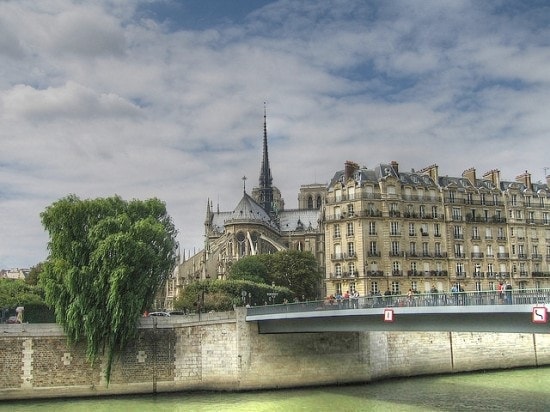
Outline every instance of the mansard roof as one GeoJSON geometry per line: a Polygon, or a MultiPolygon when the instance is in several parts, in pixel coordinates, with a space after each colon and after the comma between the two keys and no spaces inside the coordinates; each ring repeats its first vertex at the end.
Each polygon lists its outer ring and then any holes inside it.
{"type": "Polygon", "coordinates": [[[318,209],[297,209],[295,210],[284,210],[279,213],[280,227],[281,231],[286,232],[293,231],[291,232],[303,231],[318,230],[319,226],[319,222],[321,215],[321,211],[318,209]]]}

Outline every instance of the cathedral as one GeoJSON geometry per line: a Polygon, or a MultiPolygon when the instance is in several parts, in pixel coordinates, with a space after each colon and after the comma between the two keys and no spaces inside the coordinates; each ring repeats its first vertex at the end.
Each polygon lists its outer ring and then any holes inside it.
{"type": "Polygon", "coordinates": [[[243,177],[243,195],[233,210],[221,211],[208,200],[206,206],[204,229],[205,242],[204,249],[185,259],[176,267],[173,278],[167,282],[165,302],[161,305],[170,308],[179,288],[197,280],[212,279],[226,279],[227,273],[233,263],[243,257],[260,254],[273,253],[284,250],[292,250],[309,251],[315,256],[323,274],[325,265],[324,248],[323,208],[326,191],[326,184],[316,184],[302,185],[298,195],[299,208],[286,210],[284,206],[284,201],[278,188],[273,185],[268,153],[267,118],[264,109],[263,146],[263,154],[260,169],[258,186],[253,188],[250,194],[246,192],[246,178],[243,177]]]}

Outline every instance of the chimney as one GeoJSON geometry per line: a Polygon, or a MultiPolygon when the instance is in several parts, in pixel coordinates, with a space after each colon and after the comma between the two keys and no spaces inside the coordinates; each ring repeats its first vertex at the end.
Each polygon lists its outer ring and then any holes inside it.
{"type": "Polygon", "coordinates": [[[438,183],[438,166],[435,164],[428,166],[420,170],[419,173],[426,175],[428,175],[437,185],[438,183]]]}
{"type": "Polygon", "coordinates": [[[494,169],[487,172],[483,175],[483,179],[488,180],[492,182],[494,186],[500,189],[500,172],[498,169],[494,169]]]}
{"type": "Polygon", "coordinates": [[[397,174],[399,174],[399,165],[397,161],[391,161],[391,163],[390,163],[392,167],[396,173],[397,174]]]}
{"type": "Polygon", "coordinates": [[[527,189],[531,190],[532,189],[531,180],[531,174],[526,170],[524,173],[516,177],[516,182],[521,183],[525,185],[527,189]]]}
{"type": "Polygon", "coordinates": [[[345,181],[353,177],[354,173],[359,169],[359,165],[356,163],[352,161],[346,161],[345,164],[345,181]]]}
{"type": "Polygon", "coordinates": [[[472,167],[472,168],[466,170],[462,173],[462,177],[468,179],[471,184],[475,187],[476,187],[476,172],[475,168],[472,167]]]}

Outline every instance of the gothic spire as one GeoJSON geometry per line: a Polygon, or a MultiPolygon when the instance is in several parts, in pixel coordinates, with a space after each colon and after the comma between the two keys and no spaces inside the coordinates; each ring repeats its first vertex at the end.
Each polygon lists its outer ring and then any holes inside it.
{"type": "Polygon", "coordinates": [[[259,180],[260,192],[260,203],[263,208],[269,215],[272,211],[273,196],[272,179],[269,162],[268,154],[267,135],[266,104],[264,101],[264,123],[263,146],[263,156],[259,180]]]}

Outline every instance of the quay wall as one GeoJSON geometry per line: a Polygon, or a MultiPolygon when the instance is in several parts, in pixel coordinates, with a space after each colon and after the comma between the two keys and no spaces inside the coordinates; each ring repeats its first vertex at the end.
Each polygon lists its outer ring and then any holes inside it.
{"type": "Polygon", "coordinates": [[[202,390],[225,390],[230,391],[268,389],[367,382],[386,378],[492,369],[550,365],[550,334],[437,332],[393,332],[311,333],[259,335],[256,323],[245,323],[245,310],[239,309],[233,312],[187,316],[167,318],[143,318],[136,340],[115,360],[109,385],[104,378],[105,365],[102,358],[92,365],[86,361],[84,345],[68,346],[63,331],[55,324],[0,325],[0,400],[61,397],[92,396],[202,390]]]}

